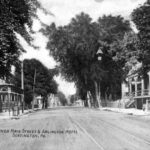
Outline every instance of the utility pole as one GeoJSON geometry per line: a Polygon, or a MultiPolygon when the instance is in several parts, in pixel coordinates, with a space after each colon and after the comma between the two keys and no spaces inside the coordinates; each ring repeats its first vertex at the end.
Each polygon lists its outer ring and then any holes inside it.
{"type": "Polygon", "coordinates": [[[21,88],[23,92],[22,95],[22,113],[24,113],[24,74],[23,63],[23,59],[21,62],[21,88]]]}
{"type": "Polygon", "coordinates": [[[36,67],[34,73],[34,77],[33,90],[33,95],[32,106],[32,110],[34,110],[34,106],[35,94],[35,90],[36,78],[36,67]]]}

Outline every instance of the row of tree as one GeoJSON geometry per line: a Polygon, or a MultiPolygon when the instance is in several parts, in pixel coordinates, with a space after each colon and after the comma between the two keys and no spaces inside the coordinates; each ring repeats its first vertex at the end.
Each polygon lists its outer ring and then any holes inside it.
{"type": "MultiPolygon", "coordinates": [[[[54,23],[42,30],[43,34],[47,36],[49,39],[47,46],[56,61],[60,63],[60,70],[62,74],[66,79],[66,80],[75,82],[80,97],[86,101],[87,93],[90,93],[92,97],[94,106],[100,105],[100,97],[114,99],[118,98],[121,94],[120,87],[121,83],[130,69],[137,61],[141,61],[143,63],[142,74],[144,74],[149,70],[150,64],[149,58],[150,54],[150,30],[149,26],[150,22],[149,16],[150,12],[150,0],[147,0],[143,5],[133,11],[131,15],[132,19],[138,30],[138,34],[134,33],[130,26],[130,22],[128,20],[124,20],[121,16],[106,16],[100,17],[95,23],[88,14],[82,13],[73,18],[68,25],[56,27],[54,23]],[[96,54],[99,49],[104,53],[99,56],[96,54]],[[100,62],[98,61],[98,57],[102,57],[100,62]]],[[[11,66],[17,64],[19,56],[24,50],[17,38],[16,34],[20,34],[32,46],[32,40],[31,33],[33,33],[32,29],[33,17],[37,18],[36,11],[38,8],[43,9],[37,0],[0,0],[0,77],[6,77],[10,75],[11,66]]]]}
{"type": "Polygon", "coordinates": [[[145,4],[134,10],[132,14],[132,20],[135,24],[139,31],[137,35],[132,29],[129,21],[124,19],[120,16],[105,16],[100,17],[95,23],[88,14],[82,13],[73,18],[68,25],[56,27],[54,23],[42,30],[43,34],[49,38],[49,43],[48,41],[47,47],[50,51],[50,53],[56,61],[60,63],[60,70],[65,79],[69,81],[75,82],[79,94],[82,99],[85,100],[85,104],[87,104],[87,93],[89,93],[93,100],[93,106],[100,106],[100,99],[116,99],[121,97],[121,83],[125,78],[132,66],[138,61],[142,61],[144,64],[144,68],[149,66],[149,48],[150,44],[149,39],[150,26],[149,25],[150,21],[149,17],[150,11],[150,1],[148,0],[145,4]],[[99,49],[103,52],[98,56],[97,53],[99,49]],[[98,57],[101,57],[101,61],[98,61],[98,57]]]}
{"type": "MultiPolygon", "coordinates": [[[[24,98],[26,106],[27,106],[31,107],[34,97],[41,96],[43,100],[43,106],[44,108],[47,107],[48,102],[48,98],[51,94],[55,94],[56,97],[58,97],[62,105],[66,105],[67,103],[66,97],[65,96],[62,92],[58,91],[58,85],[56,81],[54,80],[54,76],[58,75],[58,69],[49,69],[42,64],[39,60],[33,59],[25,59],[23,62],[24,70],[23,68],[24,76],[24,98]]],[[[15,73],[12,78],[11,81],[16,87],[21,87],[21,65],[18,65],[16,68],[15,73]]]]}
{"type": "Polygon", "coordinates": [[[117,56],[117,52],[121,50],[118,44],[123,39],[126,32],[130,32],[131,30],[129,22],[125,20],[120,16],[115,17],[111,16],[104,16],[99,18],[97,22],[93,22],[89,15],[82,13],[81,14],[72,19],[68,25],[64,26],[57,27],[53,24],[45,29],[43,33],[49,37],[49,41],[47,47],[50,51],[56,61],[60,63],[60,69],[62,74],[66,80],[70,81],[75,82],[76,86],[78,89],[80,97],[86,101],[87,93],[89,90],[94,100],[93,102],[95,106],[100,104],[99,100],[101,94],[102,97],[110,97],[110,94],[114,99],[120,96],[120,88],[122,79],[122,75],[124,72],[122,68],[125,63],[125,59],[119,59],[119,56],[117,56]],[[101,49],[103,53],[101,56],[102,57],[101,61],[98,61],[97,50],[101,49]]]}
{"type": "MultiPolygon", "coordinates": [[[[24,70],[23,68],[24,76],[24,94],[25,102],[27,105],[31,105],[31,103],[33,100],[34,96],[40,96],[40,94],[43,98],[43,105],[45,105],[46,107],[47,101],[47,96],[51,93],[56,94],[58,90],[58,85],[54,79],[53,77],[58,74],[56,69],[49,69],[46,67],[39,61],[35,59],[25,59],[23,62],[24,70]]],[[[15,73],[13,77],[11,82],[17,87],[21,87],[21,65],[18,65],[16,68],[15,73]]]]}

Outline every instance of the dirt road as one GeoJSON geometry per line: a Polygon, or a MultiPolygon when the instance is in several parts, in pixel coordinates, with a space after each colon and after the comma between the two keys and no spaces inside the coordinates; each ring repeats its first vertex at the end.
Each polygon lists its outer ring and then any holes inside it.
{"type": "Polygon", "coordinates": [[[130,116],[117,113],[103,111],[91,109],[81,108],[60,108],[56,109],[52,109],[40,111],[24,116],[17,120],[0,120],[0,150],[150,150],[150,120],[140,117],[130,116]]]}

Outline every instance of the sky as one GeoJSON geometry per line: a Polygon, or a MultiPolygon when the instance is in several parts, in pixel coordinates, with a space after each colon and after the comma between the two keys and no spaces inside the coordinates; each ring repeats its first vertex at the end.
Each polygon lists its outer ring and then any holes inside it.
{"type": "MultiPolygon", "coordinates": [[[[90,15],[93,19],[95,21],[101,16],[105,14],[106,15],[112,14],[113,15],[121,15],[126,19],[130,19],[130,15],[133,10],[141,4],[142,4],[146,1],[144,0],[39,0],[44,8],[54,14],[54,16],[45,15],[41,10],[37,12],[39,17],[42,22],[48,25],[50,25],[54,21],[57,26],[64,25],[65,25],[69,23],[72,17],[73,17],[81,12],[84,12],[90,15]]],[[[20,37],[20,41],[23,46],[26,50],[27,51],[24,55],[23,53],[22,59],[24,59],[29,58],[27,59],[35,58],[39,60],[46,66],[49,68],[54,68],[57,63],[54,60],[50,55],[49,57],[49,52],[46,48],[46,44],[48,40],[42,34],[38,32],[41,26],[39,22],[40,21],[34,20],[33,29],[37,32],[34,36],[35,41],[34,42],[35,45],[39,46],[39,47],[38,51],[32,48],[20,37]]],[[[63,80],[61,76],[57,77],[55,77],[55,79],[59,84],[59,90],[60,90],[67,96],[71,94],[74,94],[76,90],[75,89],[74,83],[69,83],[64,80],[63,80]]]]}

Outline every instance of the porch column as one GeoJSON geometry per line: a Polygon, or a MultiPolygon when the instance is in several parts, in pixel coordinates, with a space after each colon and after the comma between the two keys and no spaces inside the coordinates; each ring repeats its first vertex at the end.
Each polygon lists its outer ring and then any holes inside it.
{"type": "Polygon", "coordinates": [[[2,112],[2,95],[0,93],[0,112],[2,112]]]}
{"type": "Polygon", "coordinates": [[[141,82],[141,95],[142,95],[146,94],[144,92],[144,79],[142,79],[141,82]]]}
{"type": "Polygon", "coordinates": [[[132,79],[129,79],[129,96],[131,96],[132,92],[132,79]]]}
{"type": "Polygon", "coordinates": [[[135,81],[135,96],[137,96],[137,77],[134,77],[135,81]]]}
{"type": "Polygon", "coordinates": [[[147,73],[149,77],[149,81],[148,90],[148,95],[150,95],[150,72],[147,73]]]}

